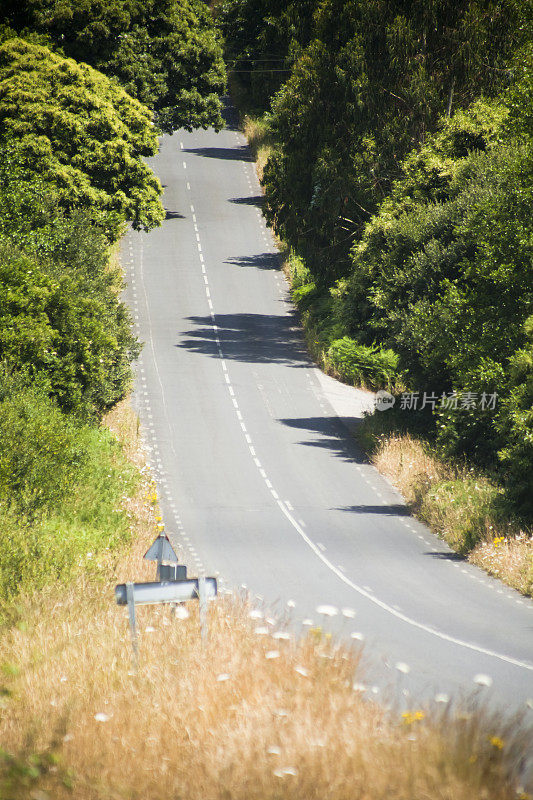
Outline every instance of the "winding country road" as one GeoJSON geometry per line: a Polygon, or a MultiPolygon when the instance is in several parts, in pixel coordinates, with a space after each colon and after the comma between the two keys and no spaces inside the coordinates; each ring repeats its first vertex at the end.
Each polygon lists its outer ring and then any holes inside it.
{"type": "Polygon", "coordinates": [[[131,232],[124,238],[122,255],[128,282],[127,296],[144,349],[139,362],[135,400],[144,427],[159,488],[166,525],[191,573],[219,574],[221,584],[229,588],[244,586],[281,612],[288,603],[295,621],[310,618],[319,625],[323,620],[315,609],[322,604],[355,610],[355,619],[338,614],[327,625],[347,637],[354,633],[367,641],[369,692],[382,693],[385,685],[397,683],[420,698],[439,692],[472,691],[474,676],[480,672],[493,678],[492,689],[478,689],[511,709],[523,707],[533,695],[533,604],[457,557],[419,522],[409,516],[400,495],[362,457],[348,429],[357,417],[356,393],[322,376],[308,357],[271,236],[261,217],[261,196],[253,164],[242,134],[230,124],[221,134],[203,131],[163,137],[159,155],[149,161],[165,186],[166,221],[150,234],[131,232]],[[407,663],[411,672],[400,676],[394,664],[407,663]]]}

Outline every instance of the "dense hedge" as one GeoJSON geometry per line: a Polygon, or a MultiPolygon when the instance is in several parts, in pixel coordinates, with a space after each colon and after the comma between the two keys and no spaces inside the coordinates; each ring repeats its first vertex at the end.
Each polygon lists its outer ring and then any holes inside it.
{"type": "Polygon", "coordinates": [[[130,220],[134,227],[149,229],[160,223],[165,215],[159,198],[162,191],[160,182],[141,158],[156,153],[158,145],[149,110],[131,97],[108,78],[84,64],[60,57],[48,49],[21,39],[11,39],[0,45],[0,135],[18,149],[28,169],[39,175],[50,185],[65,207],[93,209],[100,214],[110,238],[117,238],[121,231],[121,223],[130,220]]]}
{"type": "Polygon", "coordinates": [[[154,111],[158,129],[168,132],[184,127],[191,129],[195,127],[222,126],[220,95],[225,87],[225,69],[220,42],[204,0],[143,0],[142,4],[129,0],[0,0],[3,20],[15,31],[30,39],[39,39],[61,54],[90,65],[120,84],[129,94],[154,111]]]}
{"type": "MultiPolygon", "coordinates": [[[[302,314],[313,353],[336,374],[352,383],[403,390],[437,398],[434,411],[428,403],[423,414],[410,414],[444,454],[470,459],[496,475],[519,513],[533,515],[533,372],[532,368],[533,294],[533,52],[530,21],[523,4],[510,0],[429,3],[413,0],[407,3],[343,0],[316,2],[309,41],[301,43],[287,80],[271,98],[271,111],[265,116],[276,144],[264,171],[267,218],[292,249],[293,297],[302,314]]],[[[239,24],[246,6],[264,15],[258,30],[287,28],[287,13],[264,0],[228,0],[223,4],[229,51],[248,55],[251,65],[256,51],[239,24]]]]}

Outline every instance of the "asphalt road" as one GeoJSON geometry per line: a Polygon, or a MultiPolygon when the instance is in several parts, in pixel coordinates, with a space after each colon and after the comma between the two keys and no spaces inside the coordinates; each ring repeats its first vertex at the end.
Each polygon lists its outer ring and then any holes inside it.
{"type": "Polygon", "coordinates": [[[122,254],[128,282],[127,295],[144,348],[138,367],[136,398],[160,491],[165,522],[191,573],[218,574],[222,587],[244,587],[281,613],[289,609],[297,626],[305,617],[366,643],[368,691],[381,696],[387,683],[426,698],[438,693],[471,692],[475,674],[489,675],[494,686],[477,689],[508,708],[522,708],[533,695],[533,604],[461,560],[420,523],[408,515],[400,497],[380,474],[364,461],[348,429],[355,419],[338,415],[331,392],[307,354],[271,236],[262,219],[260,190],[244,137],[230,125],[222,132],[184,132],[163,138],[160,153],[149,162],[164,184],[167,218],[160,228],[148,234],[130,231],[124,240],[122,254]],[[328,619],[315,610],[324,603],[340,610],[338,615],[328,619]],[[410,666],[409,674],[401,674],[394,666],[400,661],[410,666]],[[341,608],[354,610],[355,618],[341,614],[341,608]]]}

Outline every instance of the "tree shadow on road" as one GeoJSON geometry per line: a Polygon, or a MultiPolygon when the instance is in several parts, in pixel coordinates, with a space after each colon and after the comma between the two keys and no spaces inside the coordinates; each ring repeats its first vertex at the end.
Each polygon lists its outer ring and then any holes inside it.
{"type": "MultiPolygon", "coordinates": [[[[282,424],[291,428],[309,432],[311,435],[299,442],[301,446],[322,448],[330,450],[338,457],[346,461],[358,463],[367,463],[368,460],[350,432],[361,420],[355,417],[324,416],[323,417],[289,418],[277,419],[282,424]]],[[[351,510],[347,508],[342,510],[351,510]]]]}
{"type": "Polygon", "coordinates": [[[264,206],[265,199],[263,195],[254,195],[256,196],[240,197],[236,197],[228,198],[229,202],[234,204],[254,206],[260,208],[264,206]]]}
{"type": "Polygon", "coordinates": [[[221,358],[217,341],[218,336],[224,359],[253,363],[270,363],[283,364],[291,367],[306,368],[312,367],[297,321],[295,313],[280,315],[267,315],[246,313],[218,314],[215,317],[216,331],[213,327],[213,321],[210,316],[196,316],[186,318],[196,326],[183,333],[181,341],[175,346],[215,358],[221,358]]]}
{"type": "Polygon", "coordinates": [[[238,146],[226,148],[222,147],[208,147],[186,148],[183,152],[207,158],[226,160],[246,161],[251,162],[253,159],[246,145],[239,145],[238,146]]]}
{"type": "Polygon", "coordinates": [[[397,504],[369,505],[362,504],[358,505],[340,507],[335,510],[338,510],[352,513],[365,514],[389,515],[396,516],[409,516],[410,512],[408,506],[403,504],[397,504]]]}
{"type": "Polygon", "coordinates": [[[241,267],[252,268],[263,270],[280,270],[280,263],[279,254],[276,253],[265,252],[247,256],[229,258],[225,263],[241,267]]]}

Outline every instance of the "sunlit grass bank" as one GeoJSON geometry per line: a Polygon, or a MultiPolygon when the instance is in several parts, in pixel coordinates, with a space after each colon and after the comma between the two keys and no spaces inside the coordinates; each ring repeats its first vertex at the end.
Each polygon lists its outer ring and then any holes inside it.
{"type": "MultiPolygon", "coordinates": [[[[278,626],[258,617],[247,604],[224,599],[210,605],[208,643],[202,647],[194,606],[172,618],[167,608],[139,609],[140,661],[138,673],[133,670],[126,611],[115,606],[111,586],[82,581],[68,590],[44,593],[26,602],[17,627],[2,635],[3,707],[0,734],[4,751],[0,763],[0,790],[3,798],[147,798],[236,799],[295,798],[323,800],[385,799],[499,800],[521,797],[519,767],[526,734],[496,716],[452,708],[445,702],[388,714],[377,704],[362,700],[360,683],[364,676],[357,652],[338,646],[316,631],[297,641],[277,637],[278,626]]],[[[118,568],[112,580],[142,576],[140,541],[128,561],[118,568]]]]}
{"type": "Polygon", "coordinates": [[[460,554],[525,595],[533,596],[533,541],[530,530],[523,527],[509,513],[501,488],[476,469],[442,459],[428,442],[405,432],[397,431],[388,424],[386,413],[376,412],[373,416],[366,418],[360,427],[358,437],[376,467],[392,481],[405,498],[413,512],[460,554]]]}

